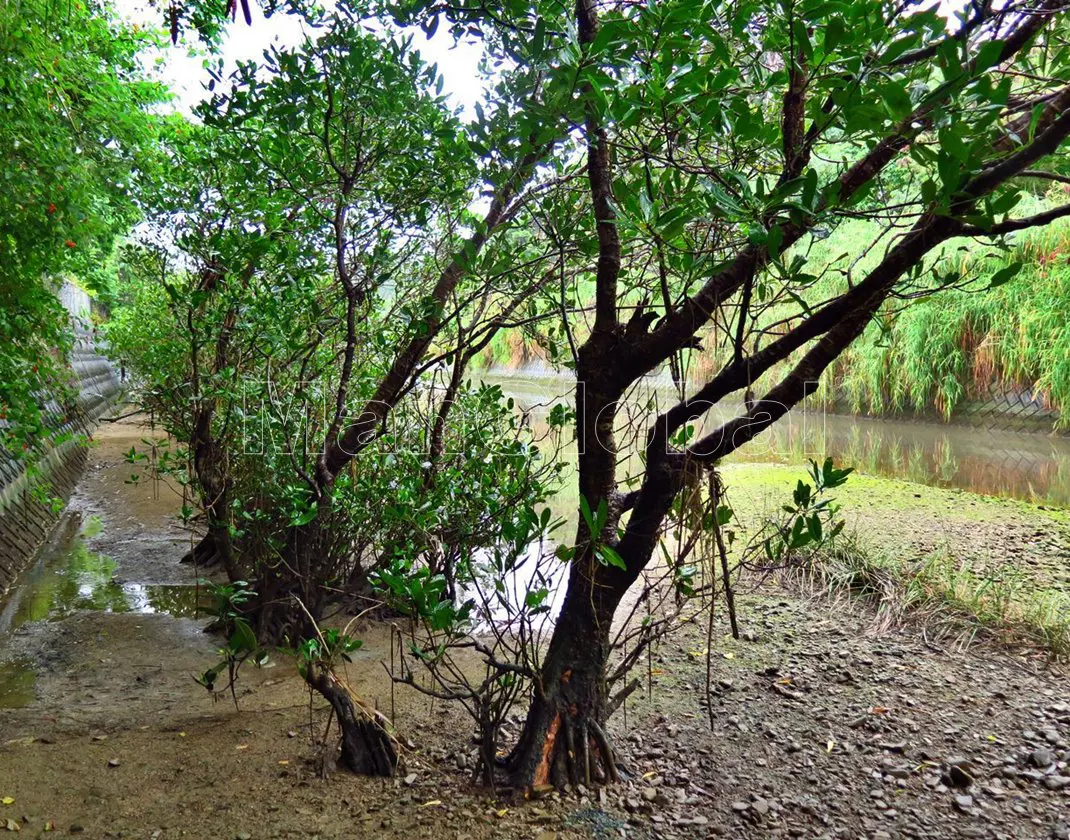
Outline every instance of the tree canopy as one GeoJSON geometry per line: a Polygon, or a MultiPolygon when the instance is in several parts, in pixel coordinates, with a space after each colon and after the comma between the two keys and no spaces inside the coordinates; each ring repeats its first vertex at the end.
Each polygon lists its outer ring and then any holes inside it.
{"type": "MultiPolygon", "coordinates": [[[[338,5],[296,50],[278,49],[222,78],[191,124],[173,119],[159,140],[167,162],[145,176],[142,200],[154,235],[133,239],[124,262],[131,306],[118,314],[108,336],[146,384],[140,399],[162,417],[181,448],[172,468],[188,488],[187,513],[205,532],[190,559],[225,568],[226,660],[201,677],[213,690],[222,669],[283,643],[300,651],[303,675],[330,701],[343,725],[343,758],[355,770],[392,773],[398,757],[392,732],[334,679],[334,667],[356,642],[320,625],[367,599],[411,615],[424,631],[409,653],[433,678],[429,693],[464,703],[480,728],[483,778],[503,770],[515,787],[612,782],[618,773],[604,723],[627,694],[627,670],[664,624],[651,621],[618,633],[625,596],[636,585],[679,605],[696,592],[694,563],[706,564],[705,591],[732,600],[723,527],[731,520],[719,464],[802,402],[857,339],[917,300],[956,290],[985,294],[955,249],[997,253],[1019,232],[1070,216],[1070,203],[1023,210],[1027,179],[1063,183],[1070,122],[1070,62],[1064,0],[966,6],[950,21],[940,9],[869,0],[770,0],[545,3],[417,2],[338,5]],[[573,404],[555,406],[542,440],[497,389],[474,385],[473,364],[496,335],[522,330],[577,381],[573,404]],[[467,123],[449,110],[437,71],[416,56],[410,26],[481,42],[491,67],[486,94],[467,123]],[[576,530],[565,535],[544,506],[556,489],[551,440],[567,428],[576,437],[576,530]],[[567,592],[548,641],[536,619],[548,611],[542,572],[522,598],[509,600],[501,582],[533,557],[566,570],[567,592]],[[530,705],[518,741],[500,744],[503,710],[519,698],[530,705]],[[668,406],[637,399],[647,378],[665,371],[674,385],[668,406]],[[864,241],[851,252],[827,254],[819,244],[860,223],[864,241]],[[453,655],[473,648],[483,657],[486,679],[467,682],[453,655]]],[[[850,472],[826,461],[799,484],[780,521],[757,540],[766,561],[779,565],[835,537],[838,527],[828,496],[850,472]]],[[[990,279],[998,287],[1015,273],[1013,264],[990,279]]]]}
{"type": "Polygon", "coordinates": [[[116,238],[126,233],[138,217],[139,182],[152,167],[155,134],[153,110],[167,97],[164,87],[147,79],[138,58],[143,49],[160,41],[153,32],[122,24],[108,6],[94,2],[58,3],[47,0],[32,0],[0,8],[0,94],[6,107],[0,126],[0,151],[5,163],[0,179],[0,400],[6,412],[0,444],[18,453],[43,433],[39,408],[43,393],[61,393],[65,375],[62,352],[66,344],[67,320],[51,288],[67,275],[97,292],[108,288],[106,267],[116,238]]]}

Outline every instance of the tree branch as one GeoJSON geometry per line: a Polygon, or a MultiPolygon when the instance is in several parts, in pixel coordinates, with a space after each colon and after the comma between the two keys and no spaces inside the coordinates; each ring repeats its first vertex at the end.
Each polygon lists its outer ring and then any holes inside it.
{"type": "Polygon", "coordinates": [[[1017,177],[1027,177],[1048,180],[1061,183],[1070,184],[1070,176],[1056,173],[1038,170],[1025,170],[1019,173],[1017,177]]]}
{"type": "MultiPolygon", "coordinates": [[[[617,326],[617,283],[621,266],[621,247],[612,200],[612,172],[607,132],[598,117],[590,83],[586,83],[585,129],[587,146],[587,171],[596,223],[599,251],[596,275],[596,312],[594,329],[598,332],[608,332],[617,326]]],[[[598,23],[595,0],[577,0],[576,9],[580,48],[589,47],[597,37],[598,23]]]]}
{"type": "Polygon", "coordinates": [[[1047,224],[1061,218],[1070,217],[1070,203],[1031,216],[1013,220],[1008,220],[1002,223],[996,224],[989,228],[963,224],[956,229],[956,235],[981,236],[991,236],[1005,234],[1047,224]]]}

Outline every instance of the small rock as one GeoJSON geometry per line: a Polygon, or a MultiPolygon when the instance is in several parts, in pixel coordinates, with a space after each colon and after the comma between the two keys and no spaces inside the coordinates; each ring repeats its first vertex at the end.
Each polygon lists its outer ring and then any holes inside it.
{"type": "Polygon", "coordinates": [[[114,768],[120,766],[120,760],[116,758],[108,759],[108,766],[114,768]]]}
{"type": "Polygon", "coordinates": [[[1044,780],[1044,784],[1049,790],[1056,791],[1062,790],[1070,786],[1070,777],[1058,775],[1049,775],[1044,780]]]}
{"type": "Polygon", "coordinates": [[[972,811],[974,804],[974,800],[972,796],[966,795],[956,795],[954,799],[955,807],[964,812],[972,811]]]}
{"type": "Polygon", "coordinates": [[[414,785],[417,779],[417,774],[411,773],[405,777],[403,781],[405,785],[410,787],[414,785]]]}
{"type": "Polygon", "coordinates": [[[946,761],[946,768],[941,777],[941,781],[949,787],[969,788],[973,783],[972,767],[967,759],[959,757],[955,757],[946,761]]]}
{"type": "Polygon", "coordinates": [[[1046,768],[1052,764],[1054,760],[1053,752],[1048,748],[1041,747],[1033,751],[1029,759],[1034,766],[1042,769],[1046,768]]]}
{"type": "Polygon", "coordinates": [[[644,788],[642,792],[643,798],[648,802],[654,802],[657,797],[657,791],[652,788],[644,788]]]}
{"type": "Polygon", "coordinates": [[[243,832],[238,832],[235,836],[235,840],[252,840],[252,835],[247,832],[241,831],[243,832]]]}
{"type": "Polygon", "coordinates": [[[730,805],[734,811],[741,812],[745,811],[749,809],[749,803],[742,801],[735,801],[730,805]]]}

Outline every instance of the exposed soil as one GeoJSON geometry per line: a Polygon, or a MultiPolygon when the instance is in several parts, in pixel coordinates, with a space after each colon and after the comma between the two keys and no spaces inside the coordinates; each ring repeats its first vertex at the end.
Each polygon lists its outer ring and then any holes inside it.
{"type": "MultiPolygon", "coordinates": [[[[390,648],[384,626],[363,628],[365,644],[347,673],[351,684],[390,715],[409,742],[404,774],[396,780],[364,779],[337,770],[321,780],[315,746],[326,721],[326,704],[313,702],[289,660],[274,656],[271,668],[246,670],[239,685],[240,712],[228,701],[214,702],[191,677],[213,663],[214,640],[197,620],[158,612],[76,609],[25,624],[0,642],[0,689],[19,681],[23,705],[0,709],[0,802],[0,832],[15,825],[27,837],[46,836],[48,827],[89,837],[167,838],[426,837],[452,838],[653,837],[890,837],[1070,838],[1070,681],[1035,652],[1010,652],[979,644],[964,652],[932,647],[916,628],[876,634],[866,608],[803,598],[768,583],[739,597],[744,639],[732,641],[722,614],[715,623],[712,730],[705,691],[705,620],[686,624],[652,656],[643,688],[609,724],[631,779],[606,791],[571,791],[528,803],[501,799],[468,782],[471,727],[461,713],[399,686],[393,696],[381,660],[390,648]],[[26,686],[27,664],[37,680],[26,686]]],[[[899,482],[866,479],[842,495],[857,527],[908,554],[948,543],[993,568],[1035,557],[1047,582],[1066,581],[1067,521],[1062,513],[899,482]]],[[[83,538],[87,548],[113,558],[118,585],[192,585],[194,570],[176,563],[190,540],[172,519],[179,500],[164,487],[125,484],[131,472],[122,455],[144,433],[130,424],[103,428],[70,510],[83,521],[99,516],[101,533],[83,538]]],[[[788,474],[766,466],[732,468],[738,495],[760,500],[788,474]]]]}
{"type": "MultiPolygon", "coordinates": [[[[1065,509],[975,494],[958,489],[929,486],[902,480],[855,474],[835,494],[845,520],[868,547],[908,560],[943,551],[968,564],[980,574],[1019,574],[1032,586],[1070,591],[1070,513],[1065,509]]],[[[745,511],[776,510],[788,498],[797,479],[806,477],[804,468],[767,464],[731,464],[722,469],[733,501],[745,511]]]]}

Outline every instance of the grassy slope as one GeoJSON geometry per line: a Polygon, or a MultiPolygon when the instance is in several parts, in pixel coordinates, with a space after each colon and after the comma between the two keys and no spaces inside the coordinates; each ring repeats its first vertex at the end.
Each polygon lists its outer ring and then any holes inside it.
{"type": "Polygon", "coordinates": [[[884,326],[873,324],[842,360],[837,373],[838,383],[854,411],[880,414],[911,410],[936,410],[946,419],[963,400],[985,397],[1004,388],[1033,389],[1050,407],[1063,408],[1070,405],[1070,319],[1065,315],[1070,307],[1070,225],[1061,223],[1020,238],[1008,254],[987,257],[977,249],[949,252],[947,259],[967,278],[977,278],[968,290],[951,289],[890,314],[884,326]],[[995,289],[986,289],[993,274],[1017,260],[1024,266],[1010,282],[995,289]]]}
{"type": "MultiPolygon", "coordinates": [[[[849,590],[872,600],[888,623],[918,619],[938,634],[969,639],[979,635],[1034,644],[1063,659],[1070,657],[1070,512],[1022,502],[856,473],[836,494],[848,527],[831,551],[820,553],[802,573],[807,583],[832,594],[849,590]]],[[[739,463],[722,467],[729,495],[745,533],[790,497],[791,487],[806,474],[802,467],[739,463]]]]}

